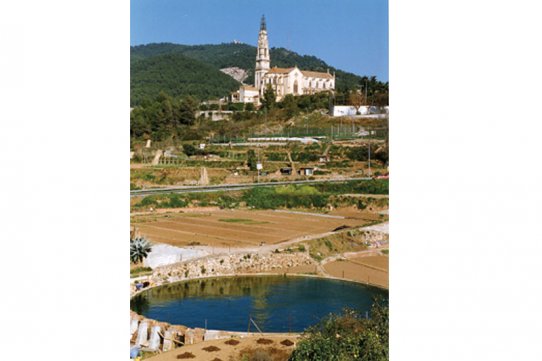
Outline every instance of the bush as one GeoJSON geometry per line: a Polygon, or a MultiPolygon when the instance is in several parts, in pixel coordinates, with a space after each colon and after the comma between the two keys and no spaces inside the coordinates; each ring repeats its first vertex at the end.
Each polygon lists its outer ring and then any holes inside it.
{"type": "Polygon", "coordinates": [[[187,207],[188,203],[181,195],[172,193],[171,194],[161,195],[153,195],[144,197],[141,202],[136,205],[136,207],[145,207],[166,208],[180,208],[187,207]]]}
{"type": "Polygon", "coordinates": [[[227,106],[227,110],[234,111],[243,111],[244,105],[244,103],[229,103],[227,106]]]}
{"type": "Polygon", "coordinates": [[[359,161],[364,161],[368,160],[368,147],[366,146],[362,146],[358,147],[353,147],[348,150],[346,154],[349,159],[359,161]]]}
{"type": "Polygon", "coordinates": [[[325,183],[317,184],[313,186],[321,192],[326,192],[334,194],[356,193],[367,194],[389,194],[389,179],[373,179],[371,180],[355,181],[351,181],[343,183],[325,183]]]}
{"type": "Polygon", "coordinates": [[[316,188],[309,186],[285,186],[287,187],[267,188],[253,188],[245,192],[243,198],[247,205],[253,207],[261,209],[292,208],[323,208],[327,206],[329,196],[326,194],[321,194],[316,188]]]}
{"type": "Polygon", "coordinates": [[[381,301],[377,300],[372,306],[369,319],[365,319],[356,312],[351,310],[344,310],[342,314],[338,315],[333,314],[321,320],[318,324],[307,329],[291,356],[289,361],[322,360],[337,361],[348,360],[387,361],[389,357],[389,308],[381,301]]]}

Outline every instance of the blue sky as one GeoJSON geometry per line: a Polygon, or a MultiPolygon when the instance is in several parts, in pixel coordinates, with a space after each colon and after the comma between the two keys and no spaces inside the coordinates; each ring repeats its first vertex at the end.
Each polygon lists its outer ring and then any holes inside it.
{"type": "Polygon", "coordinates": [[[131,45],[136,45],[154,42],[169,42],[181,44],[215,44],[237,40],[247,44],[256,45],[261,15],[266,15],[270,47],[284,47],[304,55],[313,55],[322,59],[332,66],[361,75],[375,75],[379,80],[388,81],[388,0],[382,0],[197,0],[131,0],[131,45]]]}

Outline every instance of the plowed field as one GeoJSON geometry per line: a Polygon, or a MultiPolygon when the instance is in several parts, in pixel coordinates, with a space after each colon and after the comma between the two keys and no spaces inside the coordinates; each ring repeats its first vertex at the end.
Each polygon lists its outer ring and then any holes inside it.
{"type": "Polygon", "coordinates": [[[325,264],[324,269],[327,273],[335,277],[345,278],[362,282],[367,282],[371,284],[389,288],[389,258],[386,256],[370,256],[368,257],[359,257],[341,261],[336,261],[325,264]]]}
{"type": "Polygon", "coordinates": [[[365,216],[360,212],[358,217],[335,218],[318,215],[257,210],[219,210],[197,214],[172,213],[167,215],[139,216],[132,217],[132,225],[136,226],[141,234],[147,237],[152,241],[179,246],[198,243],[202,245],[221,247],[247,247],[263,244],[276,244],[306,235],[319,234],[332,231],[338,227],[345,226],[352,227],[363,226],[369,222],[365,216]]]}

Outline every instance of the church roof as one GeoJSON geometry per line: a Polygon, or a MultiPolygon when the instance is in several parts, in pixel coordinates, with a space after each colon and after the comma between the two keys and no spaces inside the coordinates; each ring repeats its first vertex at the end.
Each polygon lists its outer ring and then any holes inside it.
{"type": "Polygon", "coordinates": [[[306,77],[324,78],[333,79],[333,77],[331,74],[323,72],[308,71],[302,70],[302,74],[306,77]]]}
{"type": "Polygon", "coordinates": [[[291,72],[294,68],[295,69],[294,67],[288,68],[284,68],[272,67],[267,73],[273,74],[274,73],[286,74],[291,72]]]}

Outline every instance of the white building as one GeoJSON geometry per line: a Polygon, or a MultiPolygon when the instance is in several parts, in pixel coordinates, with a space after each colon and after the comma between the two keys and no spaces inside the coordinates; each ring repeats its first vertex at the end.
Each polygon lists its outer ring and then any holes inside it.
{"type": "Polygon", "coordinates": [[[252,86],[246,85],[242,85],[240,89],[235,92],[231,94],[231,101],[235,103],[241,102],[242,103],[251,103],[258,104],[259,100],[259,93],[258,89],[252,86]]]}
{"type": "Polygon", "coordinates": [[[258,40],[255,71],[255,86],[248,89],[249,93],[247,93],[247,86],[243,86],[236,92],[232,94],[232,98],[239,102],[254,102],[259,105],[266,89],[269,84],[274,91],[276,96],[276,100],[279,101],[287,94],[298,95],[311,94],[323,91],[334,91],[335,87],[335,75],[328,72],[321,72],[300,70],[297,66],[288,68],[270,67],[270,56],[265,17],[262,16],[258,40]],[[255,96],[254,91],[258,91],[255,96]],[[242,94],[249,94],[245,96],[242,94]]]}

